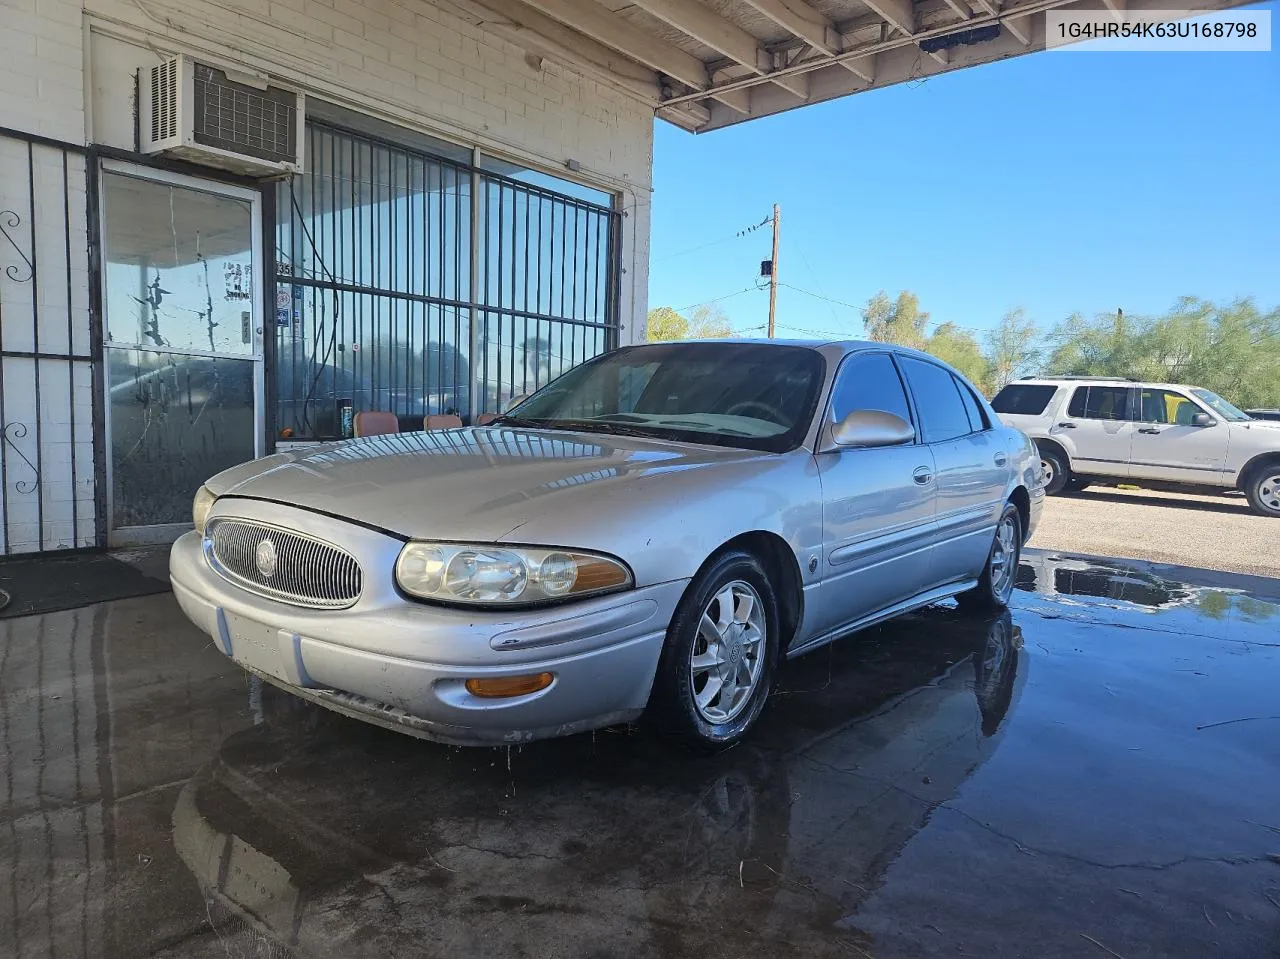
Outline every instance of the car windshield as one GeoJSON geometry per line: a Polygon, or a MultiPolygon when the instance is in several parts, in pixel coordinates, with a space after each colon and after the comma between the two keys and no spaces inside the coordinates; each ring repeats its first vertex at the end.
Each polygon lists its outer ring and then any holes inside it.
{"type": "Polygon", "coordinates": [[[1192,389],[1193,395],[1209,406],[1225,420],[1235,422],[1250,421],[1252,418],[1218,395],[1208,390],[1202,389],[1192,389]]]}
{"type": "Polygon", "coordinates": [[[527,399],[498,421],[522,425],[649,437],[782,453],[800,445],[811,421],[825,374],[825,362],[819,352],[803,347],[727,342],[705,342],[646,345],[621,349],[574,368],[527,399]]]}

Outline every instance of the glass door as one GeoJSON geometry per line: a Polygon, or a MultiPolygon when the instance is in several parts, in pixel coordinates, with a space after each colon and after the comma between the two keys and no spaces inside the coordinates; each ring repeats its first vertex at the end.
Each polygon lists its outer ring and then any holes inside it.
{"type": "Polygon", "coordinates": [[[224,469],[259,456],[263,450],[263,383],[261,298],[254,278],[261,275],[260,196],[255,191],[123,164],[104,163],[100,182],[108,478],[109,543],[116,545],[169,542],[191,525],[191,500],[204,479],[224,469]]]}

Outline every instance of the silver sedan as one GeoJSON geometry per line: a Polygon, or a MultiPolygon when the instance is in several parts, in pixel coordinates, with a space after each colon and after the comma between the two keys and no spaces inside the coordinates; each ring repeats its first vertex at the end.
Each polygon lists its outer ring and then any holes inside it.
{"type": "Polygon", "coordinates": [[[971,383],[930,356],[885,344],[723,341],[626,347],[578,366],[485,427],[376,437],[269,456],[216,475],[196,494],[195,528],[172,547],[171,578],[178,602],[224,654],[268,682],[341,713],[428,739],[457,744],[510,744],[642,719],[673,739],[696,748],[728,745],[742,738],[761,715],[779,662],[906,611],[952,597],[968,607],[1001,607],[1010,597],[1021,549],[1038,520],[1044,496],[1039,456],[1024,434],[1004,426],[971,383]]]}

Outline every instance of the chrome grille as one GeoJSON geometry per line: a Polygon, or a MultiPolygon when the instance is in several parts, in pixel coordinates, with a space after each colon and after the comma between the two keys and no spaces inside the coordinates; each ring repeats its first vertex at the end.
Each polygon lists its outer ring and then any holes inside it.
{"type": "Polygon", "coordinates": [[[248,521],[224,519],[211,521],[206,534],[206,546],[211,554],[211,566],[226,578],[253,592],[296,605],[313,607],[344,608],[354,604],[362,592],[362,572],[356,559],[344,550],[315,538],[269,525],[248,521]],[[268,563],[259,564],[260,552],[268,541],[267,557],[274,555],[274,568],[268,563]]]}

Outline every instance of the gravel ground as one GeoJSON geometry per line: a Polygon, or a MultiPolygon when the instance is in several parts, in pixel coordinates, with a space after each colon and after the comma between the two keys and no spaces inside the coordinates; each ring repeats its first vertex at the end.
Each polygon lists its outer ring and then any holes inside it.
{"type": "Polygon", "coordinates": [[[1030,546],[1070,553],[1129,558],[1200,568],[1280,578],[1280,519],[1253,514],[1242,495],[1195,495],[1096,487],[1074,495],[1049,497],[1030,546]]]}

